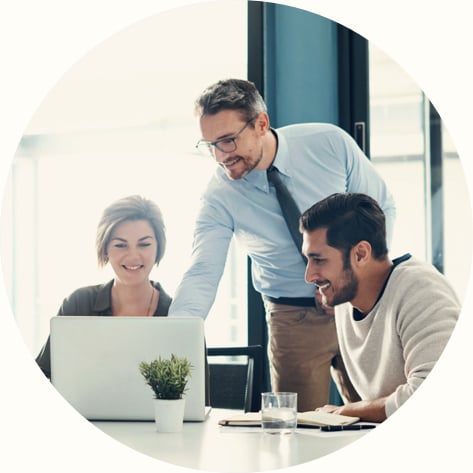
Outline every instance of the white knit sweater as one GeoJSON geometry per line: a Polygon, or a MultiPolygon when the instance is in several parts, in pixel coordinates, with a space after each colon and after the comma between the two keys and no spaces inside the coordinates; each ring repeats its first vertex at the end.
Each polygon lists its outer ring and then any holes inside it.
{"type": "Polygon", "coordinates": [[[396,266],[388,280],[383,294],[369,314],[363,320],[355,321],[353,317],[353,308],[350,303],[340,305],[335,308],[336,323],[341,353],[352,383],[363,400],[371,400],[388,395],[385,408],[387,417],[398,409],[413,393],[431,371],[442,352],[454,328],[460,312],[460,304],[454,290],[444,276],[437,271],[434,267],[414,258],[410,258],[396,266]]]}

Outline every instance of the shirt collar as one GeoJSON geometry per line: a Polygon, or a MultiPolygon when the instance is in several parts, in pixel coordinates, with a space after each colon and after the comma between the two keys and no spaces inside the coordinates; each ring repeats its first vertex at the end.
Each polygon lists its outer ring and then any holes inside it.
{"type": "Polygon", "coordinates": [[[94,307],[94,311],[101,313],[111,311],[111,292],[114,281],[113,279],[107,283],[102,285],[97,294],[95,303],[94,307]]]}
{"type": "MultiPolygon", "coordinates": [[[[94,306],[94,312],[102,314],[112,314],[112,306],[111,295],[112,287],[114,283],[114,279],[105,284],[100,287],[97,294],[94,306]]],[[[160,284],[156,282],[150,281],[150,282],[155,289],[157,289],[160,294],[158,302],[158,306],[154,315],[157,313],[161,314],[168,311],[166,307],[170,304],[170,297],[162,291],[160,284]]]]}
{"type": "MultiPolygon", "coordinates": [[[[291,178],[291,172],[288,166],[289,156],[286,138],[277,133],[277,130],[271,128],[271,132],[275,134],[278,144],[276,155],[272,164],[283,174],[291,178]]],[[[242,180],[250,184],[267,193],[269,192],[269,184],[266,170],[253,170],[246,176],[242,180]]]]}
{"type": "Polygon", "coordinates": [[[275,158],[273,164],[279,171],[281,173],[291,178],[291,171],[289,167],[289,155],[287,142],[285,137],[277,133],[277,130],[271,129],[276,136],[278,142],[278,146],[275,158]]]}

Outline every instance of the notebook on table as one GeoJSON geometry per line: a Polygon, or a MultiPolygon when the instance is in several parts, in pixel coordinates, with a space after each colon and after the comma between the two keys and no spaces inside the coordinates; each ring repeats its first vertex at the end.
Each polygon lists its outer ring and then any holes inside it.
{"type": "Polygon", "coordinates": [[[51,382],[63,397],[81,414],[89,420],[154,420],[153,392],[139,371],[140,361],[149,362],[158,357],[168,358],[173,354],[179,357],[187,357],[193,366],[187,386],[184,421],[204,421],[210,409],[205,406],[205,367],[204,320],[199,317],[116,317],[94,316],[54,316],[50,323],[51,365],[51,382]]]}
{"type": "MultiPolygon", "coordinates": [[[[360,421],[360,417],[349,416],[313,410],[315,411],[299,412],[297,414],[297,427],[311,427],[334,426],[348,426],[360,421]]],[[[242,414],[238,414],[220,420],[218,424],[225,426],[261,426],[262,421],[261,412],[249,412],[242,414]]]]}

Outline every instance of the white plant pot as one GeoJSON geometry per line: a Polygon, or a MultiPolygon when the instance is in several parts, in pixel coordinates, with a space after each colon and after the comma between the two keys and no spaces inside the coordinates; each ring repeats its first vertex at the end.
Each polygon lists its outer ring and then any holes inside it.
{"type": "Polygon", "coordinates": [[[156,430],[159,432],[178,432],[182,431],[184,415],[185,399],[180,399],[173,400],[159,399],[154,399],[154,407],[156,430]]]}

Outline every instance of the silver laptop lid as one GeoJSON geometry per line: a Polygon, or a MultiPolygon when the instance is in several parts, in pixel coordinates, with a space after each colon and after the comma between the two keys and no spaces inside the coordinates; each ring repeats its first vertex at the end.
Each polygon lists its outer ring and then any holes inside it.
{"type": "Polygon", "coordinates": [[[150,361],[158,357],[170,357],[172,353],[179,357],[187,357],[194,366],[187,387],[184,421],[201,421],[205,419],[205,402],[204,321],[199,317],[123,317],[89,316],[55,316],[50,321],[51,365],[51,382],[63,397],[80,413],[89,420],[154,420],[153,401],[154,394],[140,373],[138,366],[141,361],[150,361]]]}

